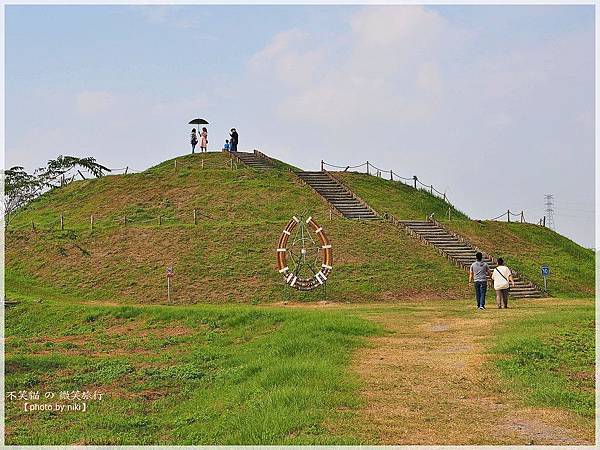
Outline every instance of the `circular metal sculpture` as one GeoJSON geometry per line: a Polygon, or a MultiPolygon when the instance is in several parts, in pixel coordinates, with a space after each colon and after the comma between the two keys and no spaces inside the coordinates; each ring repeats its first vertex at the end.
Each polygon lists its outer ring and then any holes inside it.
{"type": "Polygon", "coordinates": [[[281,234],[277,250],[277,270],[283,275],[286,282],[289,286],[299,290],[306,291],[311,290],[324,284],[332,270],[333,261],[332,246],[322,227],[310,216],[307,220],[293,216],[281,234]]]}

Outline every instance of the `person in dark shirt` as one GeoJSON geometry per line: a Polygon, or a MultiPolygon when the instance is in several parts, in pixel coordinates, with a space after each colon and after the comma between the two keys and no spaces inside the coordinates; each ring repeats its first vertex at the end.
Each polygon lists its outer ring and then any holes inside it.
{"type": "Polygon", "coordinates": [[[231,151],[234,152],[236,152],[237,151],[238,141],[239,136],[235,128],[232,128],[230,132],[231,139],[230,142],[231,151]]]}
{"type": "Polygon", "coordinates": [[[195,127],[194,129],[193,127],[191,134],[191,138],[190,142],[192,147],[192,154],[194,154],[195,146],[196,146],[198,142],[198,138],[195,127]]]}

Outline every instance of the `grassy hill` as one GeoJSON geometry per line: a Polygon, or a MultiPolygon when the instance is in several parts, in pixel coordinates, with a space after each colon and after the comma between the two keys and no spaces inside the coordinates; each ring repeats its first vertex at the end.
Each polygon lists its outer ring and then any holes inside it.
{"type": "MultiPolygon", "coordinates": [[[[388,222],[356,222],[329,215],[329,207],[282,164],[267,172],[232,166],[224,153],[179,157],[137,174],[79,181],[47,193],[16,214],[6,233],[6,289],[8,299],[19,301],[6,306],[6,392],[101,393],[103,399],[89,399],[87,412],[30,411],[23,406],[47,404],[46,396],[30,402],[7,397],[5,440],[12,445],[338,444],[532,444],[531,436],[477,425],[477,418],[486,417],[495,423],[530,422],[547,428],[548,443],[560,444],[564,430],[593,442],[594,381],[593,301],[576,299],[523,300],[513,309],[476,312],[464,272],[388,222]],[[328,300],[363,304],[271,304],[283,299],[321,300],[321,292],[303,294],[285,289],[274,265],[278,236],[292,214],[311,213],[324,227],[333,242],[335,266],[328,287],[328,300]],[[174,305],[165,305],[165,267],[174,266],[174,305]],[[65,230],[60,230],[60,214],[64,214],[65,230]]],[[[588,251],[549,230],[517,224],[472,222],[455,210],[449,225],[486,249],[498,249],[514,267],[536,269],[538,254],[546,254],[555,280],[563,280],[564,293],[573,296],[593,288],[593,259],[588,251]]],[[[400,218],[421,219],[434,210],[439,218],[448,206],[429,194],[370,177],[344,173],[344,180],[380,212],[390,211],[400,218]]],[[[67,406],[75,400],[55,398],[51,402],[67,406]]]]}
{"type": "Polygon", "coordinates": [[[174,301],[179,303],[212,302],[257,302],[293,299],[320,300],[321,294],[300,294],[283,287],[282,279],[275,269],[275,248],[282,229],[293,214],[310,213],[324,226],[334,245],[335,267],[328,286],[329,299],[339,301],[364,301],[415,298],[462,298],[468,292],[462,271],[450,265],[433,251],[384,222],[360,223],[335,216],[329,221],[329,207],[285,167],[259,172],[242,166],[232,169],[226,154],[213,153],[205,155],[190,155],[167,161],[140,174],[109,176],[98,179],[78,181],[45,194],[13,217],[7,233],[6,258],[7,288],[9,297],[36,290],[39,295],[75,299],[99,299],[117,302],[153,303],[165,300],[165,268],[172,265],[175,271],[174,301]],[[66,230],[60,231],[59,220],[62,212],[66,230]],[[198,223],[193,224],[193,209],[197,209],[198,223]],[[90,230],[90,215],[94,217],[94,229],[90,230]]]}
{"type": "Polygon", "coordinates": [[[388,212],[400,219],[424,220],[433,211],[437,220],[464,237],[483,250],[497,257],[503,257],[507,264],[542,287],[544,282],[540,272],[541,264],[549,264],[551,271],[548,287],[549,294],[556,296],[593,296],[595,291],[594,276],[595,271],[594,252],[547,228],[531,224],[511,223],[492,221],[472,221],[463,213],[451,206],[450,221],[448,217],[449,205],[439,198],[423,190],[417,190],[407,185],[359,173],[336,173],[335,175],[381,214],[388,212]]]}

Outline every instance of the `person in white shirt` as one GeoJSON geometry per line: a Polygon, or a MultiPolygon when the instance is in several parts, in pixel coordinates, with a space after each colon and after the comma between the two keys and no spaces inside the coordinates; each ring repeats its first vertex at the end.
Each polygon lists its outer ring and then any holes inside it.
{"type": "Polygon", "coordinates": [[[506,266],[505,266],[502,258],[498,258],[498,264],[492,273],[492,279],[494,282],[494,288],[496,292],[496,304],[499,309],[508,308],[508,304],[509,290],[510,286],[514,286],[514,282],[511,270],[506,266]]]}

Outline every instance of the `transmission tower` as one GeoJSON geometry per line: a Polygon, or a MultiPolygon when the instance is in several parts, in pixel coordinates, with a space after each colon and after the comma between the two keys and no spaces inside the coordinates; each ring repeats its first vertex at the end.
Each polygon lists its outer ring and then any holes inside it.
{"type": "Polygon", "coordinates": [[[545,206],[546,222],[546,226],[551,229],[554,230],[554,201],[553,194],[547,194],[544,196],[545,200],[545,206]]]}

